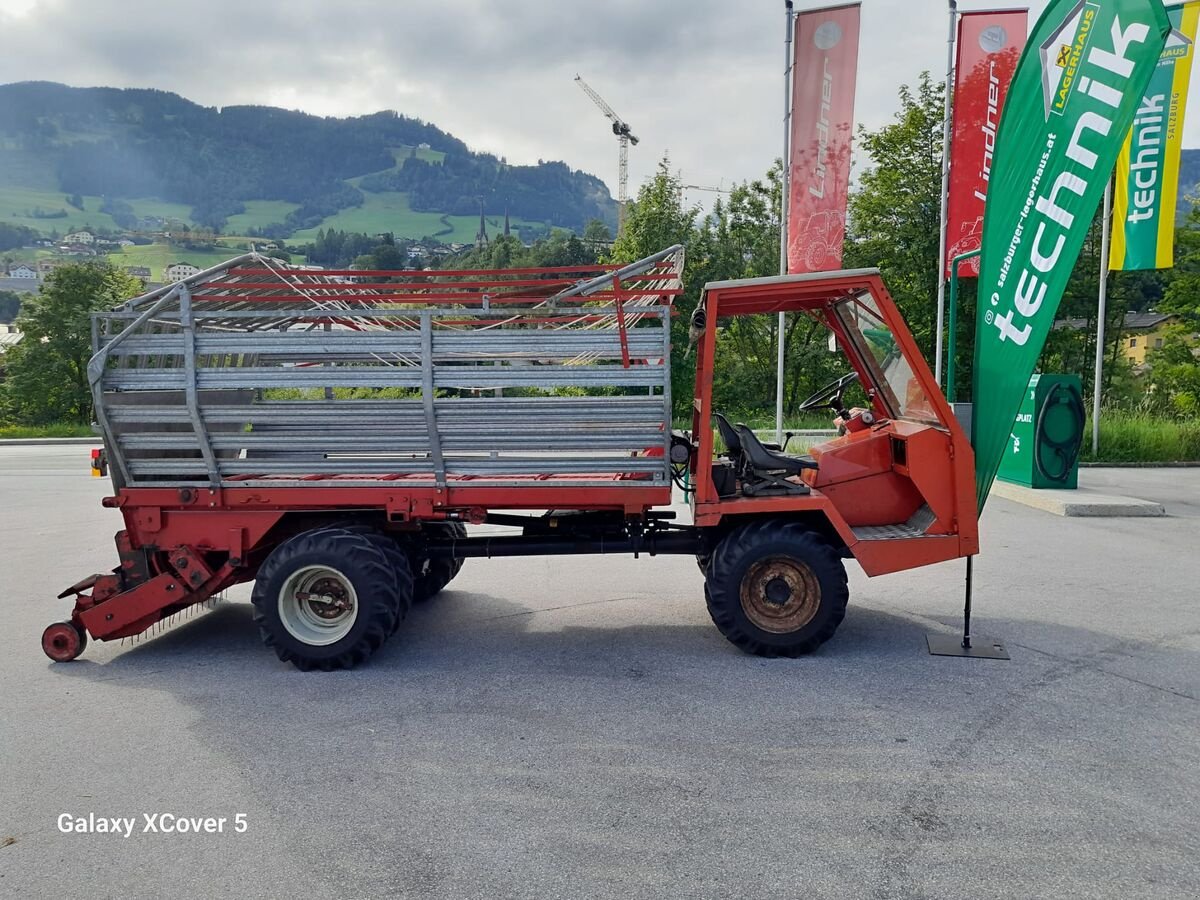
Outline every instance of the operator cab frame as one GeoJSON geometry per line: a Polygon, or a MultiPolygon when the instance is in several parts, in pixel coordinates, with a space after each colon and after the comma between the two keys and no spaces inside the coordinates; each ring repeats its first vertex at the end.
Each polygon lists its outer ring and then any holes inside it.
{"type": "Polygon", "coordinates": [[[700,331],[693,407],[692,506],[696,525],[718,526],[725,517],[768,513],[825,517],[845,546],[871,575],[971,554],[978,551],[977,511],[974,490],[974,459],[969,440],[943,396],[877,268],[717,282],[706,285],[692,323],[700,331]],[[712,397],[719,323],[734,316],[779,314],[804,314],[818,321],[836,337],[836,350],[846,362],[847,372],[801,405],[809,409],[828,408],[845,427],[839,436],[810,448],[807,455],[790,455],[732,423],[741,446],[735,449],[713,436],[717,419],[712,397]],[[862,386],[871,409],[844,409],[844,393],[855,380],[862,386]]]}

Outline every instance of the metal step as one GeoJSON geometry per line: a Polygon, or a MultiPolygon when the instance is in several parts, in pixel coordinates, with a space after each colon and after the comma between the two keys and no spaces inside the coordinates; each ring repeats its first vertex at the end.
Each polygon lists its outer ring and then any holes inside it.
{"type": "Polygon", "coordinates": [[[851,530],[859,540],[867,541],[909,539],[923,536],[937,519],[927,503],[915,511],[906,522],[892,525],[855,527],[851,530]]]}

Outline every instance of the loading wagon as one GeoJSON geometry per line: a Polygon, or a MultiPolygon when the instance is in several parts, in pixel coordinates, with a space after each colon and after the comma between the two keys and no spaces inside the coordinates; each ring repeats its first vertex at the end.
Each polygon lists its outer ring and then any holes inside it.
{"type": "Polygon", "coordinates": [[[345,668],[363,662],[400,628],[411,606],[437,595],[470,557],[585,554],[692,555],[703,573],[705,602],[716,626],[732,643],[753,654],[796,656],[828,641],[845,615],[848,594],[844,560],[853,558],[871,576],[976,554],[978,540],[972,450],[875,269],[710,283],[690,318],[695,349],[671,347],[673,303],[682,292],[683,248],[673,247],[633,264],[498,270],[314,271],[250,253],[95,315],[89,376],[113,494],[102,502],[122,515],[115,569],[83,579],[58,596],[75,599],[70,618],[47,627],[41,644],[54,661],[75,659],[89,640],[130,637],[239,583],[253,582],[254,617],[266,645],[302,670],[345,668]],[[719,324],[733,317],[783,313],[807,317],[830,332],[847,372],[800,406],[835,416],[840,434],[798,455],[766,442],[713,407],[719,324]],[[683,351],[695,370],[691,430],[672,429],[671,360],[683,351]],[[679,522],[670,503],[682,492],[691,506],[692,523],[679,522]],[[857,383],[864,405],[847,409],[847,397],[857,383]],[[507,525],[513,534],[469,527],[507,525]]]}

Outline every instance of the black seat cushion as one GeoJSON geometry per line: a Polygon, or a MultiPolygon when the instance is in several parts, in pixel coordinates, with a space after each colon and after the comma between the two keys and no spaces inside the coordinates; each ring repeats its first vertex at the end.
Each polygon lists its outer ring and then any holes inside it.
{"type": "Polygon", "coordinates": [[[741,452],[742,446],[737,432],[734,427],[722,413],[718,412],[714,412],[713,417],[716,421],[718,430],[727,450],[731,454],[735,454],[741,452]]]}
{"type": "Polygon", "coordinates": [[[767,449],[746,425],[737,425],[736,430],[743,450],[751,469],[774,472],[785,472],[790,475],[799,473],[805,469],[817,469],[817,464],[810,458],[788,456],[767,449]]]}

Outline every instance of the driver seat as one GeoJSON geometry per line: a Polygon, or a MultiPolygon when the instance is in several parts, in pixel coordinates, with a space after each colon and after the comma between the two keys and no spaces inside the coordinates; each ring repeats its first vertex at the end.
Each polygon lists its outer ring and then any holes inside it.
{"type": "MultiPolygon", "coordinates": [[[[723,414],[713,410],[712,417],[716,422],[718,431],[727,450],[727,455],[731,458],[742,453],[743,449],[737,430],[723,414]]],[[[760,442],[767,450],[781,451],[780,444],[760,442]]],[[[743,424],[739,423],[736,428],[744,428],[743,424]]]]}
{"type": "Polygon", "coordinates": [[[806,494],[811,491],[807,485],[787,480],[807,469],[817,470],[818,464],[810,457],[788,456],[768,449],[747,426],[738,424],[736,431],[745,460],[742,491],[746,496],[752,496],[765,490],[780,490],[784,492],[806,494]]]}
{"type": "Polygon", "coordinates": [[[742,453],[742,446],[737,432],[729,421],[722,413],[714,411],[712,415],[716,422],[719,434],[726,447],[727,455],[731,457],[742,453]]]}

